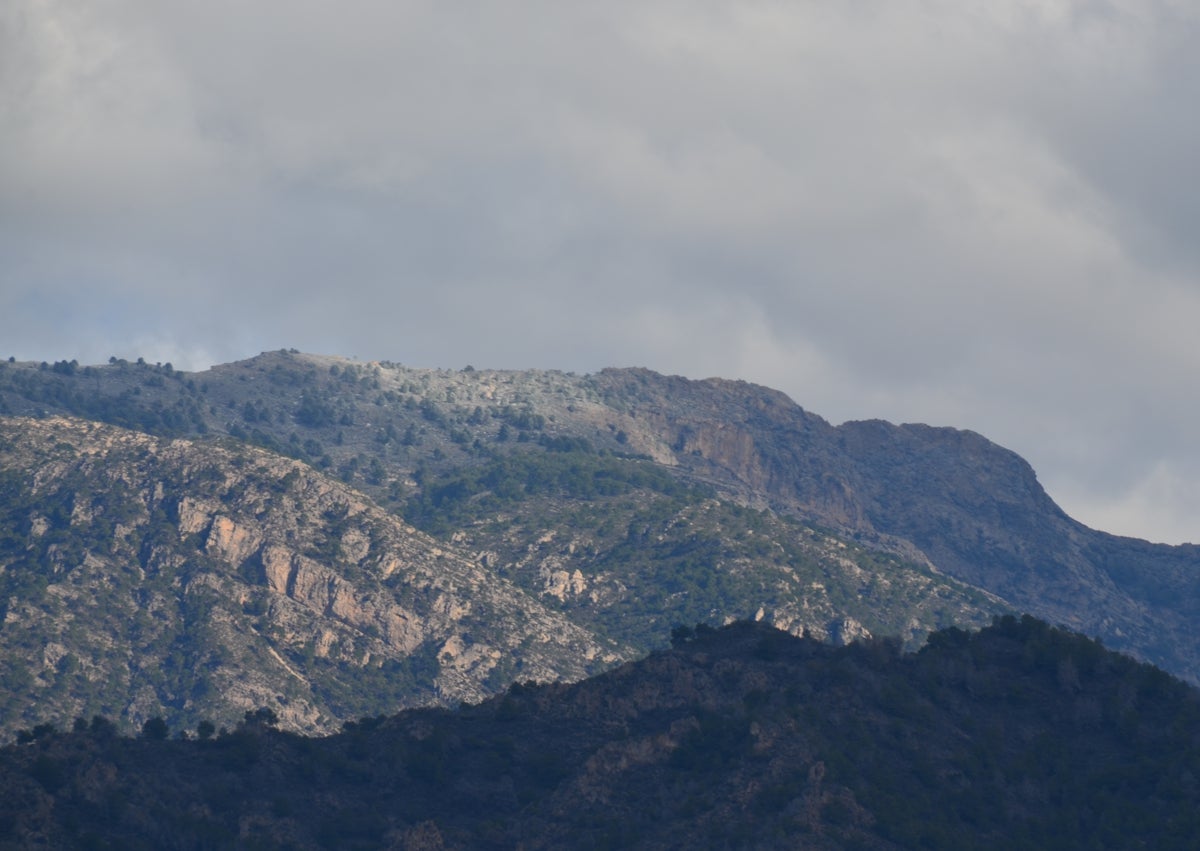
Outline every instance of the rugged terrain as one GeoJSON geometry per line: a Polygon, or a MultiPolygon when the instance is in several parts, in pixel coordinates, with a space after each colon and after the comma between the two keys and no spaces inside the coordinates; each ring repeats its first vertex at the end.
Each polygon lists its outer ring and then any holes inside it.
{"type": "Polygon", "coordinates": [[[171,741],[152,727],[138,740],[117,738],[106,722],[80,723],[76,732],[36,731],[0,752],[0,847],[207,849],[223,848],[372,849],[560,848],[1065,849],[1192,849],[1200,824],[1200,701],[1195,690],[1153,668],[1033,619],[1005,617],[975,635],[955,629],[935,633],[921,652],[902,656],[895,641],[867,640],[839,648],[749,622],[676,634],[676,647],[574,685],[518,685],[480,705],[367,719],[323,740],[272,730],[269,716],[253,713],[234,731],[205,740],[171,741]]]}
{"type": "Polygon", "coordinates": [[[95,423],[55,418],[5,421],[0,436],[6,532],[0,699],[6,725],[102,714],[136,726],[151,716],[167,715],[175,724],[238,717],[247,709],[273,706],[290,729],[324,731],[379,708],[477,700],[519,677],[537,680],[575,679],[633,654],[630,648],[597,638],[459,551],[420,533],[354,491],[297,461],[244,445],[168,440],[95,423]]]}
{"type": "Polygon", "coordinates": [[[893,634],[914,648],[935,628],[984,624],[994,613],[1027,611],[1090,635],[1195,682],[1200,680],[1199,548],[1154,545],[1087,529],[1054,506],[1023,459],[971,432],[873,421],[831,425],[777,392],[741,382],[685,380],[633,368],[582,376],[551,371],[429,370],[280,351],[190,375],[163,365],[114,361],[107,365],[0,363],[6,538],[0,552],[7,707],[1,729],[101,712],[131,730],[156,713],[188,725],[203,716],[228,723],[257,700],[275,706],[293,729],[334,729],[342,720],[432,701],[473,699],[525,678],[572,678],[664,645],[673,625],[755,618],[833,642],[893,634]],[[83,666],[96,625],[72,637],[59,625],[66,615],[89,621],[78,600],[106,587],[123,602],[106,628],[114,647],[143,669],[167,668],[169,646],[204,657],[210,634],[182,624],[211,622],[188,614],[186,589],[211,588],[229,646],[214,669],[176,660],[186,671],[226,670],[210,690],[183,692],[190,680],[121,692],[135,677],[83,666]],[[467,623],[439,611],[437,594],[412,603],[408,570],[419,588],[454,574],[451,613],[471,610],[467,623]],[[135,616],[141,594],[155,595],[161,634],[181,637],[147,642],[135,616]],[[508,624],[530,623],[510,636],[485,632],[502,597],[508,624]],[[254,680],[257,670],[275,672],[249,694],[221,684],[254,680]],[[68,444],[91,464],[51,459],[58,443],[68,444]],[[107,529],[104,513],[124,514],[124,540],[107,529]],[[112,684],[107,699],[81,692],[84,681],[112,684]],[[138,458],[104,448],[145,443],[138,458]],[[103,483],[112,474],[140,483],[118,488],[103,483]],[[223,577],[193,585],[192,573],[223,577]],[[160,577],[157,590],[142,590],[147,577],[160,577]]]}

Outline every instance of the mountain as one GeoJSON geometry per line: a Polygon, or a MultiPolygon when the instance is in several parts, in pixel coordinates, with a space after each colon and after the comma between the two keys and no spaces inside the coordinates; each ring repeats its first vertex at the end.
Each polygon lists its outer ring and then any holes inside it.
{"type": "Polygon", "coordinates": [[[659,434],[674,435],[674,461],[691,473],[715,481],[744,500],[759,500],[777,511],[807,517],[879,545],[900,542],[899,552],[919,557],[946,574],[1002,598],[1011,607],[1102,638],[1109,646],[1130,651],[1196,682],[1200,678],[1195,627],[1200,610],[1200,547],[1156,545],[1094,531],[1069,518],[1042,489],[1026,461],[972,432],[921,425],[893,425],[880,421],[850,422],[836,428],[800,408],[781,394],[750,385],[716,380],[695,382],[643,372],[607,371],[598,376],[605,399],[637,399],[630,416],[653,423],[659,434]]]}
{"type": "MultiPolygon", "coordinates": [[[[1192,681],[1200,681],[1197,582],[1200,548],[1154,545],[1090,530],[1066,516],[1048,497],[1023,459],[971,432],[873,421],[831,425],[774,390],[723,379],[692,381],[634,368],[581,376],[551,371],[430,370],[281,351],[195,373],[114,359],[107,365],[0,363],[0,406],[9,484],[1,491],[13,534],[0,546],[0,565],[52,563],[95,571],[91,584],[123,586],[122,599],[135,599],[141,575],[120,565],[166,544],[181,571],[221,556],[231,631],[260,649],[227,651],[228,682],[264,666],[305,694],[340,693],[293,715],[278,698],[299,699],[273,686],[229,703],[180,693],[183,683],[129,698],[31,700],[71,681],[39,647],[70,644],[47,625],[58,623],[59,574],[41,572],[48,590],[31,603],[15,569],[0,575],[7,613],[30,611],[24,634],[6,620],[0,638],[19,685],[0,726],[6,729],[102,710],[130,730],[160,711],[189,724],[201,716],[231,724],[254,701],[267,700],[294,729],[335,729],[340,721],[423,703],[481,696],[528,677],[573,678],[664,645],[672,626],[753,618],[835,642],[893,634],[915,649],[929,632],[949,625],[980,626],[997,613],[1026,611],[1101,639],[1192,681]],[[412,560],[437,575],[435,552],[472,575],[480,588],[499,588],[534,619],[556,616],[585,660],[568,670],[564,658],[537,661],[535,674],[521,673],[528,640],[450,626],[403,651],[388,651],[379,626],[348,624],[328,605],[301,604],[313,621],[293,629],[288,585],[266,569],[278,544],[340,583],[369,583],[358,595],[381,594],[373,548],[363,563],[353,557],[359,516],[369,525],[396,524],[395,540],[412,541],[412,560]],[[192,478],[153,470],[166,450],[146,454],[138,477],[164,482],[164,492],[103,489],[98,483],[61,483],[39,473],[45,462],[13,450],[38,440],[25,432],[65,416],[61,429],[106,422],[164,447],[191,447],[199,458],[255,457],[265,476],[245,502],[224,459],[200,501],[204,521],[190,519],[192,478]],[[112,508],[145,518],[120,558],[86,516],[33,503],[99,489],[112,508]],[[248,528],[273,509],[272,531],[231,553],[209,542],[218,515],[248,528]],[[501,655],[452,688],[442,652],[478,644],[501,655]],[[339,518],[322,503],[299,507],[275,495],[290,475],[321,484],[290,494],[296,501],[327,488],[358,508],[339,518]],[[315,686],[306,665],[326,666],[324,629],[337,637],[340,688],[315,686]],[[312,541],[293,547],[286,540],[311,527],[312,541]],[[287,674],[268,648],[299,676],[287,674]],[[280,519],[294,510],[303,523],[280,519]]],[[[103,477],[108,455],[92,446],[88,475],[103,477]]],[[[162,643],[146,647],[148,668],[169,657],[162,643]]],[[[131,632],[132,614],[113,627],[131,632]]]]}
{"type": "Polygon", "coordinates": [[[898,642],[875,639],[837,647],[750,622],[676,633],[676,646],[575,684],[520,684],[481,704],[453,710],[423,709],[364,720],[329,738],[310,739],[272,729],[270,714],[250,713],[238,728],[214,738],[173,741],[152,725],[140,739],[120,739],[102,719],[67,733],[41,729],[0,751],[0,847],[207,849],[259,847],[366,849],[562,848],[1065,849],[1193,848],[1200,825],[1200,694],[1162,671],[1106,650],[1096,642],[1027,617],[1005,617],[975,634],[953,628],[935,633],[919,653],[901,654],[898,642]]]}

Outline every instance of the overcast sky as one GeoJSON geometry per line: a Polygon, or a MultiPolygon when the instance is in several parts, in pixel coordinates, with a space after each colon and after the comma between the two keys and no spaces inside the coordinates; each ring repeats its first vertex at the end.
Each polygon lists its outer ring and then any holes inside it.
{"type": "Polygon", "coordinates": [[[193,370],[282,347],[424,366],[541,367],[580,371],[635,364],[698,378],[716,375],[770,384],[832,422],[873,417],[971,428],[1025,456],[1067,512],[1096,528],[1169,542],[1200,541],[1200,174],[1200,5],[1193,0],[848,0],[490,3],[298,0],[8,0],[0,4],[0,355],[91,363],[139,355],[193,370]]]}

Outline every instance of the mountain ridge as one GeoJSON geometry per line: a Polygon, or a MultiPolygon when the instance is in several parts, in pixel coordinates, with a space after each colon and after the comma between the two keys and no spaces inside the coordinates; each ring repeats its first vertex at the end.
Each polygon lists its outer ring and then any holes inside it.
{"type": "Polygon", "coordinates": [[[280,350],[198,373],[118,360],[104,366],[0,363],[0,414],[80,416],[159,436],[252,445],[339,481],[388,514],[418,522],[446,549],[512,583],[532,599],[609,641],[647,649],[674,624],[752,616],[841,641],[865,634],[898,634],[909,643],[952,623],[977,626],[996,613],[1029,611],[1200,682],[1199,547],[1157,545],[1100,533],[1069,518],[1045,493],[1027,461],[971,431],[869,420],[832,425],[775,390],[739,381],[663,376],[646,369],[610,369],[584,376],[555,371],[431,370],[280,350]]]}

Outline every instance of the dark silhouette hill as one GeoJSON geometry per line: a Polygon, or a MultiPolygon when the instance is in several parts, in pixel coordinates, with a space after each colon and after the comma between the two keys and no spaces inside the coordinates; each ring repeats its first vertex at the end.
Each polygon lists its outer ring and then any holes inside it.
{"type": "Polygon", "coordinates": [[[76,731],[32,730],[0,753],[0,848],[474,848],[1161,849],[1193,848],[1200,825],[1200,694],[1160,670],[1106,650],[1096,642],[1030,618],[1004,617],[976,634],[953,628],[933,634],[921,652],[902,655],[895,640],[873,639],[837,647],[749,622],[674,631],[674,647],[576,684],[515,685],[501,696],[456,710],[417,710],[351,723],[338,735],[313,740],[273,729],[270,711],[250,713],[238,728],[207,739],[172,740],[165,725],[149,723],[139,739],[119,738],[105,719],[79,720],[76,731]]]}

